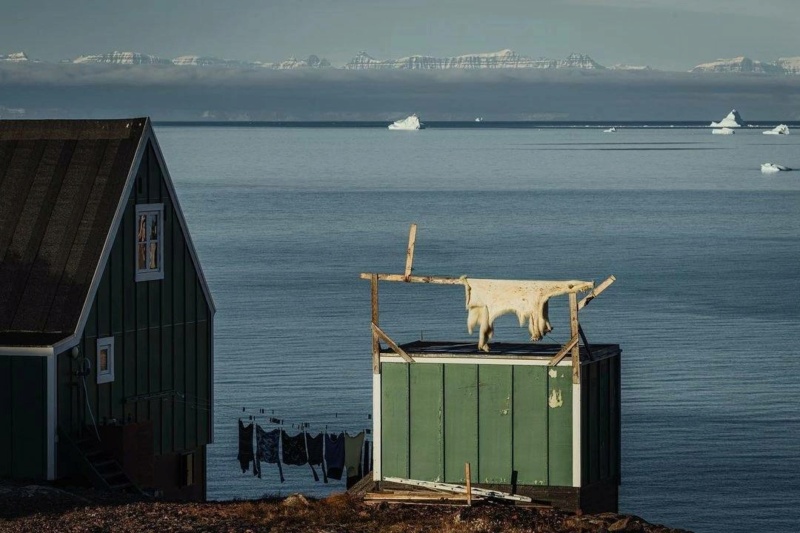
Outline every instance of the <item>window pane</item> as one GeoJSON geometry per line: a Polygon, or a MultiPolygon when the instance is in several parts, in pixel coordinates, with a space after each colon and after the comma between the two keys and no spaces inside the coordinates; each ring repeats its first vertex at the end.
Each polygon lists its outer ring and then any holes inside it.
{"type": "Polygon", "coordinates": [[[143,214],[139,216],[138,221],[137,238],[138,242],[145,242],[147,237],[147,215],[143,214]]]}
{"type": "Polygon", "coordinates": [[[158,249],[158,242],[151,242],[150,244],[149,265],[149,269],[154,270],[158,270],[159,266],[158,249]]]}
{"type": "Polygon", "coordinates": [[[141,243],[137,245],[138,250],[137,253],[138,257],[137,262],[137,270],[143,270],[147,269],[147,247],[146,243],[141,243]]]}
{"type": "Polygon", "coordinates": [[[102,348],[99,353],[99,365],[98,372],[108,372],[109,368],[108,363],[108,348],[102,348]]]}
{"type": "Polygon", "coordinates": [[[150,230],[150,234],[149,238],[152,240],[158,240],[158,215],[156,214],[149,215],[150,230]]]}

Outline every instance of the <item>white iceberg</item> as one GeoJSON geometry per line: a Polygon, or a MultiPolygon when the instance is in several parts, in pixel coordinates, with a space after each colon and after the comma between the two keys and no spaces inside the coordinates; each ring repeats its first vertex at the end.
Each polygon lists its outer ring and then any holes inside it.
{"type": "Polygon", "coordinates": [[[786,124],[781,124],[772,129],[773,130],[764,131],[763,134],[768,135],[787,135],[791,132],[786,124]]]}
{"type": "Polygon", "coordinates": [[[614,127],[609,128],[602,131],[605,133],[611,133],[616,132],[616,128],[614,127]]]}
{"type": "Polygon", "coordinates": [[[726,127],[722,127],[720,128],[716,128],[712,130],[712,134],[729,135],[735,134],[735,132],[733,129],[726,127]]]}
{"type": "Polygon", "coordinates": [[[739,113],[734,109],[726,116],[726,117],[719,122],[711,122],[710,127],[715,128],[737,128],[742,127],[744,122],[739,113]]]}
{"type": "Polygon", "coordinates": [[[412,114],[412,115],[404,119],[396,121],[388,126],[388,130],[415,131],[421,129],[422,125],[419,120],[416,114],[412,114]]]}
{"type": "Polygon", "coordinates": [[[764,174],[771,174],[776,173],[782,171],[789,171],[793,169],[782,165],[771,163],[765,163],[761,165],[761,172],[764,174]]]}

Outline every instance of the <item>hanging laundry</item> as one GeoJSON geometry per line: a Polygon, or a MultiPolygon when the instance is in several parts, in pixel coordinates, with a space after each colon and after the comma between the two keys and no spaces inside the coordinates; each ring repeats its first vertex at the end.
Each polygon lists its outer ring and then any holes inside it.
{"type": "Polygon", "coordinates": [[[360,467],[360,475],[359,477],[363,478],[372,471],[372,442],[368,440],[364,440],[364,445],[360,467]]]}
{"type": "MultiPolygon", "coordinates": [[[[315,481],[320,481],[314,467],[316,465],[322,467],[323,463],[323,452],[324,434],[321,433],[312,438],[309,434],[306,434],[306,441],[308,458],[308,462],[314,475],[315,481]]],[[[322,468],[323,478],[325,483],[329,483],[324,468],[322,468]]]]}
{"type": "MultiPolygon", "coordinates": [[[[237,458],[239,460],[242,471],[244,474],[249,468],[250,462],[254,461],[253,444],[253,436],[254,424],[245,427],[240,418],[238,422],[239,438],[239,450],[237,458]]],[[[254,465],[254,475],[257,475],[255,464],[254,465]]]]}
{"type": "Polygon", "coordinates": [[[256,448],[255,463],[258,467],[258,475],[261,479],[261,469],[260,462],[262,461],[273,464],[277,464],[279,472],[280,480],[282,483],[285,481],[280,461],[279,452],[280,430],[277,429],[267,432],[260,426],[256,424],[256,448]]]}
{"type": "Polygon", "coordinates": [[[348,487],[351,483],[351,480],[358,479],[359,467],[361,460],[362,450],[365,434],[363,431],[354,436],[352,436],[345,434],[345,467],[347,471],[348,483],[348,487]]]}
{"type": "Polygon", "coordinates": [[[325,457],[326,473],[327,477],[338,480],[341,479],[345,461],[345,442],[344,433],[334,434],[325,433],[325,457]]]}
{"type": "Polygon", "coordinates": [[[289,465],[303,465],[308,463],[305,441],[305,432],[302,432],[294,436],[289,436],[285,431],[281,430],[283,454],[283,463],[289,465]]]}

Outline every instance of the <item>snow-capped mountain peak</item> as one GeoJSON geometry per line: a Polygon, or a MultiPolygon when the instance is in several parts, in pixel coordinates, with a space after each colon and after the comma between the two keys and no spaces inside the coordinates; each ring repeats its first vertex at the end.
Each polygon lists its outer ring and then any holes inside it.
{"type": "Polygon", "coordinates": [[[6,55],[0,54],[0,61],[7,62],[25,62],[29,61],[29,59],[25,52],[17,52],[11,53],[6,55]]]}
{"type": "Polygon", "coordinates": [[[114,51],[114,52],[103,54],[81,56],[71,61],[76,64],[95,63],[132,65],[153,64],[173,64],[169,59],[163,59],[157,56],[134,52],[124,52],[114,51]]]}
{"type": "Polygon", "coordinates": [[[541,59],[534,59],[528,56],[521,55],[509,49],[505,49],[495,52],[469,54],[451,57],[440,57],[416,55],[395,59],[379,60],[362,51],[343,67],[352,70],[379,69],[430,70],[463,69],[488,69],[509,68],[516,69],[523,68],[546,69],[571,68],[580,69],[604,69],[587,55],[579,54],[572,54],[563,60],[541,59]]]}

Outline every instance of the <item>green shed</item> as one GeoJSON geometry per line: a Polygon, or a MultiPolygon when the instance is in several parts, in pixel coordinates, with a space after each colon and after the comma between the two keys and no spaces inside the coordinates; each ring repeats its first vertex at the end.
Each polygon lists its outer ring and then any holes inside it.
{"type": "Polygon", "coordinates": [[[614,281],[613,276],[589,291],[581,301],[576,296],[581,290],[570,285],[569,299],[571,339],[565,345],[534,343],[490,343],[480,348],[475,343],[418,341],[398,345],[378,324],[378,286],[380,281],[454,285],[468,284],[466,278],[411,276],[410,267],[415,231],[413,227],[406,274],[361,274],[372,282],[373,382],[373,425],[374,439],[373,482],[377,490],[401,488],[395,485],[446,488],[444,484],[460,485],[451,489],[463,492],[469,463],[471,487],[498,491],[569,510],[587,512],[617,511],[620,479],[620,347],[615,344],[589,344],[580,325],[577,313],[614,281]]]}
{"type": "Polygon", "coordinates": [[[150,489],[153,494],[186,499],[204,499],[206,491],[206,446],[212,441],[213,401],[213,302],[152,125],[147,117],[116,120],[36,120],[0,121],[0,478],[37,480],[85,477],[99,487],[112,490],[150,489]]]}

